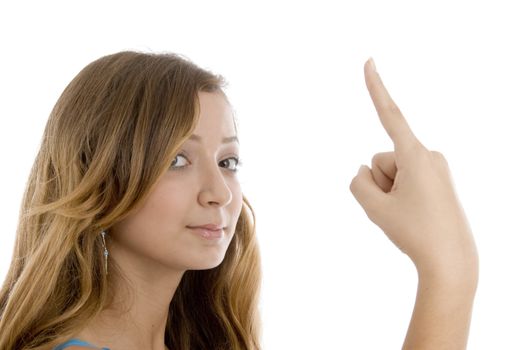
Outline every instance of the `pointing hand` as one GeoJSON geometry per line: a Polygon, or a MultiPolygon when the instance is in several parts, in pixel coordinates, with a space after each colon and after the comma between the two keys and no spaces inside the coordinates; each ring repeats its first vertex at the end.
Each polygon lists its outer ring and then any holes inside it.
{"type": "Polygon", "coordinates": [[[421,143],[413,133],[404,117],[384,86],[371,58],[365,65],[364,70],[366,84],[382,125],[394,144],[394,152],[377,153],[373,156],[371,169],[363,165],[350,183],[350,190],[364,210],[371,221],[381,228],[391,241],[410,257],[415,264],[419,273],[445,272],[449,274],[477,271],[478,267],[478,255],[469,224],[455,191],[447,161],[440,152],[430,151],[421,143]]]}

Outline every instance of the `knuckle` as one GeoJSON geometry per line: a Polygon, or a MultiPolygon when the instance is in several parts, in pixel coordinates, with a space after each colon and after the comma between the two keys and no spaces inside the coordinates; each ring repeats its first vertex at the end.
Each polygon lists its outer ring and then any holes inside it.
{"type": "Polygon", "coordinates": [[[382,153],[377,153],[375,154],[374,154],[371,160],[372,163],[374,164],[379,162],[379,161],[382,157],[382,153]]]}
{"type": "Polygon", "coordinates": [[[437,151],[433,151],[435,150],[429,152],[431,153],[431,154],[434,159],[441,161],[446,161],[446,159],[444,155],[441,152],[437,151]]]}
{"type": "Polygon", "coordinates": [[[427,148],[419,141],[416,138],[414,141],[410,143],[409,148],[411,151],[418,155],[422,155],[429,154],[429,152],[427,148]]]}
{"type": "Polygon", "coordinates": [[[359,180],[359,176],[358,178],[357,176],[353,178],[349,186],[350,191],[354,194],[357,192],[357,188],[358,184],[357,184],[359,180]]]}
{"type": "Polygon", "coordinates": [[[374,154],[371,160],[372,164],[376,164],[380,163],[386,159],[387,159],[392,155],[394,155],[394,152],[381,152],[374,154]]]}
{"type": "Polygon", "coordinates": [[[349,189],[354,196],[358,195],[362,186],[359,184],[363,181],[361,176],[357,175],[351,181],[350,186],[349,184],[349,189]]]}
{"type": "Polygon", "coordinates": [[[438,151],[430,151],[430,154],[433,161],[435,161],[442,166],[448,168],[449,166],[448,162],[444,154],[438,151]]]}
{"type": "Polygon", "coordinates": [[[355,196],[356,196],[356,187],[355,180],[353,179],[350,184],[349,187],[350,192],[355,196]]]}

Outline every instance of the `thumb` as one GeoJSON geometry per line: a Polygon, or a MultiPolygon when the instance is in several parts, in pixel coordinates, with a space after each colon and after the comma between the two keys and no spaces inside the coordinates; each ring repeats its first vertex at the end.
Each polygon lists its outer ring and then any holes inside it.
{"type": "Polygon", "coordinates": [[[368,166],[362,165],[359,169],[357,175],[352,180],[350,186],[350,190],[358,202],[363,208],[369,217],[371,217],[371,213],[378,207],[381,202],[385,200],[386,193],[378,186],[374,180],[371,170],[368,166]]]}

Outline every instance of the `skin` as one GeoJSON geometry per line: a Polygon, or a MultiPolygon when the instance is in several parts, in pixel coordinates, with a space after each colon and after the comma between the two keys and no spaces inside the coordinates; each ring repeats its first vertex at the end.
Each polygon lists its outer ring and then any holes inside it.
{"type": "Polygon", "coordinates": [[[239,145],[237,141],[223,143],[223,138],[236,136],[232,110],[221,93],[199,92],[200,118],[193,134],[201,137],[200,141],[189,139],[184,143],[170,167],[156,184],[142,207],[111,228],[107,241],[110,258],[120,266],[131,283],[133,295],[127,295],[121,281],[114,281],[118,294],[115,303],[92,322],[76,338],[116,350],[123,349],[165,349],[164,334],[170,302],[185,271],[207,269],[218,266],[222,261],[233,236],[242,206],[242,192],[236,173],[236,161],[230,157],[239,158],[239,145]],[[209,223],[226,225],[224,237],[218,242],[204,239],[185,226],[205,225],[209,223]]]}
{"type": "Polygon", "coordinates": [[[417,297],[412,317],[403,347],[405,349],[466,349],[472,306],[478,281],[478,254],[469,224],[455,192],[447,161],[441,153],[427,150],[413,133],[404,117],[384,86],[372,60],[368,60],[364,68],[366,84],[382,125],[394,143],[394,152],[377,153],[372,157],[372,167],[362,166],[350,184],[351,191],[371,221],[381,228],[390,240],[415,263],[419,279],[417,297]]]}
{"type": "MultiPolygon", "coordinates": [[[[124,317],[113,310],[122,310],[122,305],[117,303],[77,336],[94,344],[103,344],[113,350],[126,349],[165,349],[163,339],[169,302],[185,270],[215,267],[222,261],[241,209],[241,190],[235,175],[220,167],[220,161],[238,153],[238,144],[221,145],[221,138],[235,135],[231,109],[220,94],[200,93],[201,118],[195,133],[203,137],[203,145],[190,140],[182,148],[188,150],[191,166],[180,173],[167,172],[157,185],[143,208],[112,229],[112,235],[108,248],[112,258],[128,272],[136,293],[130,310],[124,317]],[[221,245],[211,246],[185,229],[185,225],[201,224],[223,218],[228,225],[226,239],[221,245]]],[[[444,349],[453,350],[466,348],[473,302],[478,281],[478,254],[469,224],[455,192],[447,161],[441,153],[427,150],[413,133],[404,117],[390,96],[376,71],[373,60],[368,60],[364,68],[366,84],[381,122],[394,144],[394,152],[377,153],[372,157],[372,167],[362,166],[350,183],[350,190],[371,221],[380,227],[391,241],[414,262],[419,279],[416,301],[403,349],[444,349]]],[[[119,299],[127,300],[124,294],[119,299]]],[[[84,349],[75,346],[70,349],[84,349]]]]}

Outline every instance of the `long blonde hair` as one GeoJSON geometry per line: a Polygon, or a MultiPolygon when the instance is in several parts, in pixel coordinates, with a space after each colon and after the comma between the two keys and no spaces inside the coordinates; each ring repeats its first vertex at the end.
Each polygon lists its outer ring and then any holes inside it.
{"type": "MultiPolygon", "coordinates": [[[[222,92],[225,82],[222,76],[203,70],[182,56],[168,53],[156,54],[127,51],[105,56],[89,64],[68,85],[53,108],[45,129],[41,145],[30,174],[22,203],[11,264],[0,292],[0,350],[46,350],[66,340],[79,331],[112,300],[112,288],[104,273],[104,260],[100,232],[121,220],[143,201],[156,182],[166,170],[181,144],[190,136],[197,123],[199,108],[198,91],[222,92]]],[[[260,258],[255,233],[255,215],[247,199],[243,195],[243,207],[233,238],[222,263],[215,269],[185,272],[171,302],[164,343],[171,349],[260,349],[259,338],[260,323],[258,305],[260,282],[260,258]]],[[[109,258],[108,265],[109,273],[120,273],[109,258]]]]}

